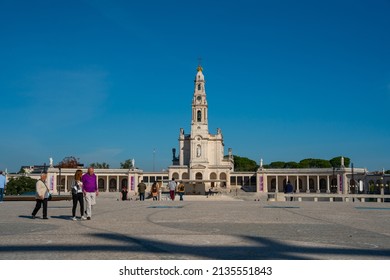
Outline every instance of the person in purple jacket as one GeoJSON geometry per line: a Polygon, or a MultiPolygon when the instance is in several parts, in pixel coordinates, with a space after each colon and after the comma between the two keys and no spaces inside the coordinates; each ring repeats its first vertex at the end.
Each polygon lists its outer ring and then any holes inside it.
{"type": "Polygon", "coordinates": [[[97,178],[95,174],[94,173],[94,168],[89,166],[88,171],[88,172],[83,175],[81,179],[81,180],[83,184],[83,191],[85,199],[86,205],[86,210],[87,220],[91,220],[92,212],[92,205],[96,205],[96,197],[97,197],[99,193],[97,183],[97,178]]]}

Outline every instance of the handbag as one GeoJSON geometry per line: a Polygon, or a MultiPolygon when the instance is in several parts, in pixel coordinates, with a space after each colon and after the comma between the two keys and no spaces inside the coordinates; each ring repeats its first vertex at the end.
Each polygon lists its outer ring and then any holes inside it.
{"type": "Polygon", "coordinates": [[[49,189],[44,181],[41,180],[42,182],[45,186],[48,192],[48,199],[47,197],[48,201],[52,200],[52,196],[49,189]]]}

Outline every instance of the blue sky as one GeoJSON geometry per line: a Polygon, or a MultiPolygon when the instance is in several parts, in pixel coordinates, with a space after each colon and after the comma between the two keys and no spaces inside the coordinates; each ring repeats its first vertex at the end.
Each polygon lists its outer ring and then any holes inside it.
{"type": "Polygon", "coordinates": [[[0,0],[0,86],[2,130],[0,144],[0,170],[18,171],[20,166],[48,163],[51,156],[56,164],[67,156],[76,156],[82,163],[105,162],[116,168],[126,159],[135,158],[137,167],[146,171],[159,170],[171,165],[172,149],[178,146],[179,129],[184,128],[186,133],[190,133],[191,105],[198,57],[202,57],[209,108],[209,129],[212,134],[220,127],[224,135],[225,149],[232,148],[234,154],[269,163],[273,161],[299,161],[305,158],[329,159],[342,155],[350,158],[356,167],[367,167],[370,171],[390,168],[390,1],[284,1],[280,0],[198,1],[99,1],[88,0],[44,1],[0,0]]]}

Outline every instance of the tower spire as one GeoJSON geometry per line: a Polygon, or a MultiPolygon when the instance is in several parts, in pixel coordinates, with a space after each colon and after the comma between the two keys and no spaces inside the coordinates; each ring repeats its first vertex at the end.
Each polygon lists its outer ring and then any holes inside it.
{"type": "Polygon", "coordinates": [[[198,59],[198,64],[197,71],[200,72],[198,71],[202,72],[203,70],[202,65],[201,67],[202,63],[202,59],[200,56],[198,59]]]}

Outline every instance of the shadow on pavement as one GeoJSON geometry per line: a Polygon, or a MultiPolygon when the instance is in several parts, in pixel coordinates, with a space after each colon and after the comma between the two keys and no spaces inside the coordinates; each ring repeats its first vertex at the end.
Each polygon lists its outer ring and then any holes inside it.
{"type": "MultiPolygon", "coordinates": [[[[117,242],[119,244],[73,245],[4,245],[0,247],[0,253],[21,252],[56,252],[60,253],[67,252],[78,252],[91,253],[108,252],[123,253],[125,258],[131,259],[133,253],[150,253],[154,255],[170,255],[177,259],[187,258],[191,256],[198,259],[243,260],[269,259],[276,260],[294,260],[317,259],[320,254],[325,259],[337,259],[351,258],[353,257],[363,259],[366,257],[374,257],[382,259],[390,259],[390,250],[386,249],[359,249],[300,246],[291,245],[286,243],[268,238],[244,236],[238,236],[247,240],[254,244],[253,246],[207,246],[185,245],[178,244],[171,242],[163,242],[113,233],[95,233],[87,236],[100,239],[108,243],[117,242]]],[[[96,260],[96,254],[90,257],[96,260]]],[[[44,259],[45,255],[40,255],[40,258],[44,259]]],[[[78,255],[73,255],[76,259],[78,255]]]]}

